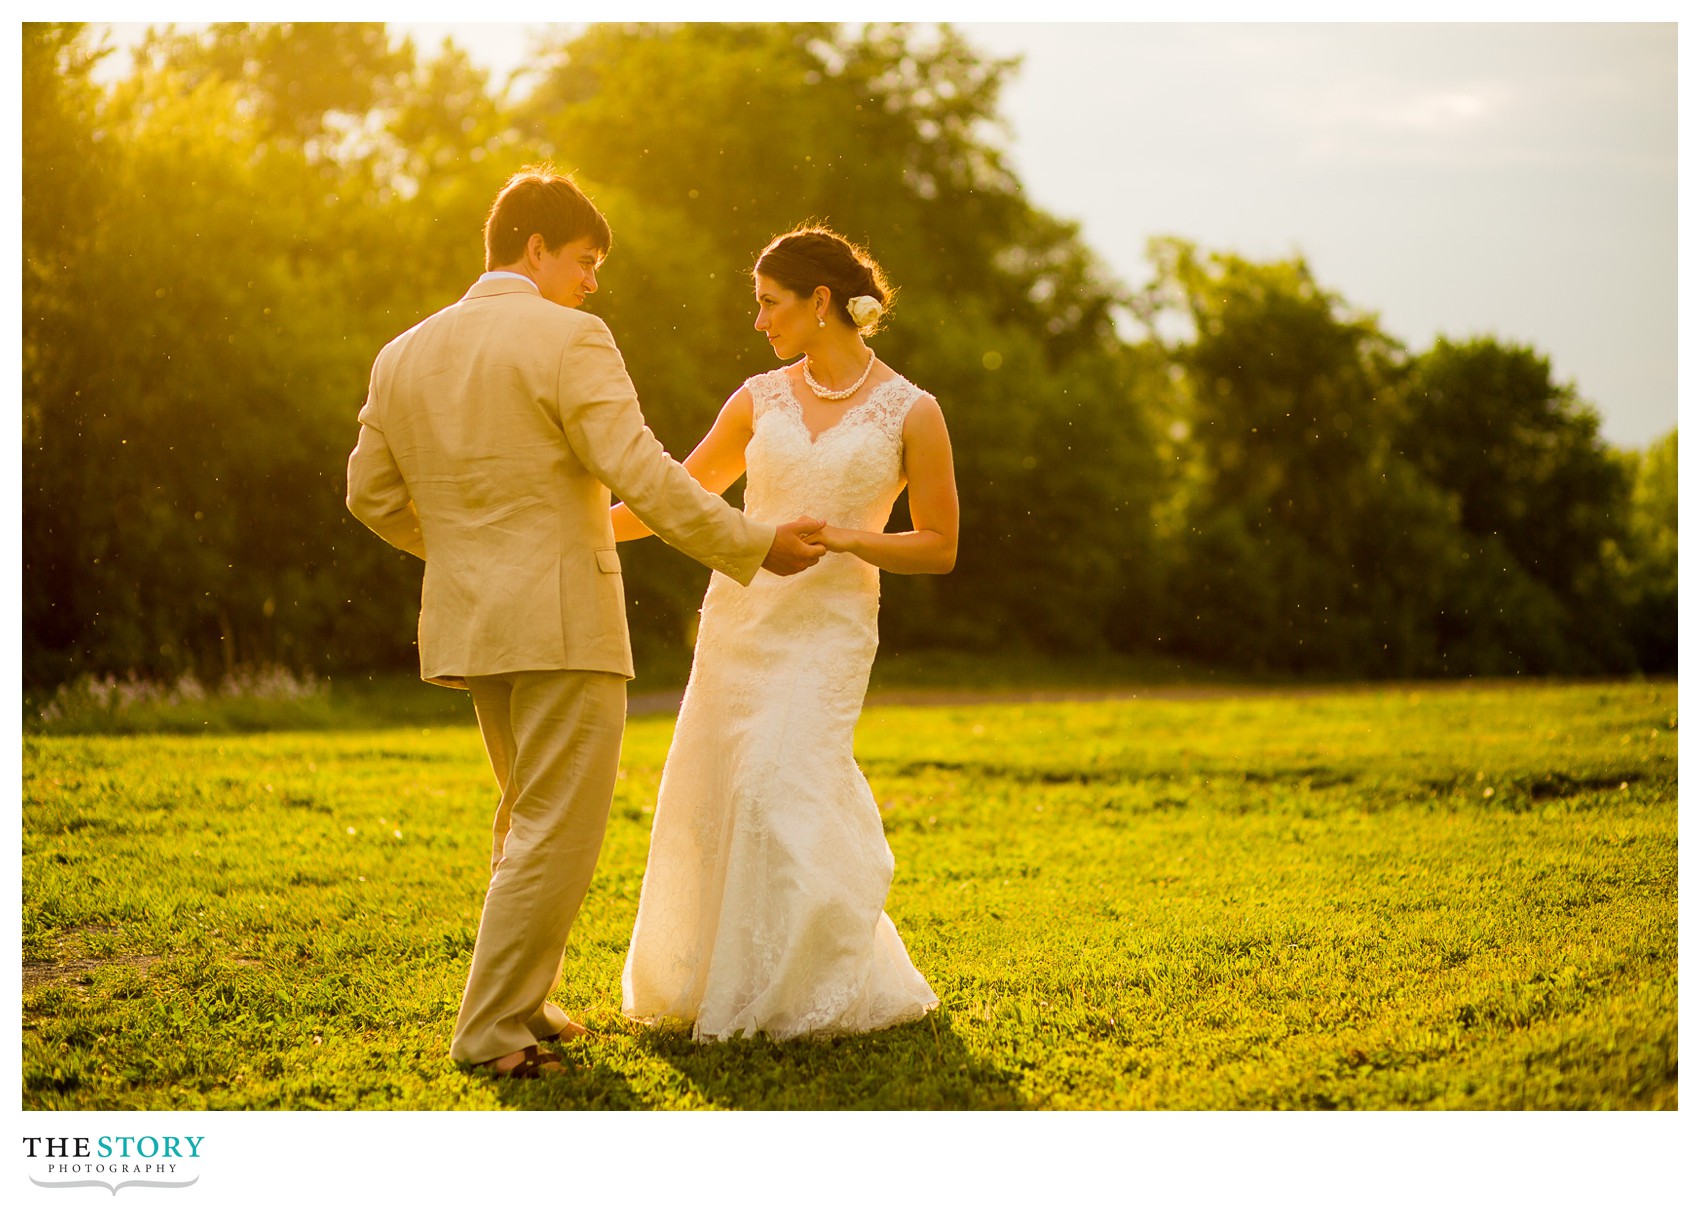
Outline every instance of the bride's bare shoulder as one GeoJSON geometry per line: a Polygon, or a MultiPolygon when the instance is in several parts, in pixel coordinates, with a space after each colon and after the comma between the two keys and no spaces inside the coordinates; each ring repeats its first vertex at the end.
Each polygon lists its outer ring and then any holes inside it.
{"type": "Polygon", "coordinates": [[[876,355],[875,362],[870,375],[870,386],[876,388],[897,380],[909,381],[903,375],[888,363],[876,355]]]}
{"type": "Polygon", "coordinates": [[[723,416],[740,416],[747,418],[752,414],[754,407],[754,397],[748,382],[738,387],[727,399],[723,405],[721,412],[723,416]]]}
{"type": "Polygon", "coordinates": [[[931,393],[918,389],[905,412],[905,430],[912,433],[916,427],[928,428],[944,427],[944,414],[936,398],[931,393]]]}

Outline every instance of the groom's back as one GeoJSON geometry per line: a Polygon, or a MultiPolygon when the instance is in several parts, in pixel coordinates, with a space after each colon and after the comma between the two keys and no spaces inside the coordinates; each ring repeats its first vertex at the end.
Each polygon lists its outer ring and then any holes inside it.
{"type": "Polygon", "coordinates": [[[379,410],[388,440],[405,474],[460,476],[486,465],[490,459],[530,466],[540,457],[550,462],[565,448],[557,401],[563,351],[587,317],[544,301],[533,294],[516,292],[464,299],[421,322],[385,347],[374,369],[374,382],[384,385],[379,410]]]}
{"type": "Polygon", "coordinates": [[[562,426],[561,398],[576,399],[573,346],[590,330],[607,331],[600,319],[547,302],[526,283],[484,280],[458,302],[403,333],[383,349],[373,368],[369,421],[382,432],[417,510],[427,558],[421,618],[421,653],[427,673],[572,667],[629,673],[629,652],[616,562],[597,555],[599,549],[612,553],[608,491],[576,456],[562,426]]]}

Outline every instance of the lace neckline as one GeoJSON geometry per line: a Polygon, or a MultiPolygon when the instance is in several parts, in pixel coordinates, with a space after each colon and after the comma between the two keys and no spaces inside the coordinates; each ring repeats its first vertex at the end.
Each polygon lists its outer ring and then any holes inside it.
{"type": "Polygon", "coordinates": [[[845,410],[836,421],[817,432],[810,429],[804,417],[801,401],[797,394],[791,377],[783,368],[774,372],[782,383],[789,406],[787,410],[806,435],[811,447],[815,445],[828,434],[843,427],[850,418],[875,402],[889,387],[907,382],[901,374],[894,372],[892,377],[875,385],[863,401],[845,410]]]}

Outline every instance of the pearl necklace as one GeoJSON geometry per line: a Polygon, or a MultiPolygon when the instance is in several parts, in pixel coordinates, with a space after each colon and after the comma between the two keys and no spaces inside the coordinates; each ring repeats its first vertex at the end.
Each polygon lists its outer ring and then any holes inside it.
{"type": "Polygon", "coordinates": [[[843,390],[830,390],[819,383],[810,372],[808,357],[804,359],[803,376],[806,386],[820,399],[830,401],[841,401],[849,398],[859,391],[869,376],[875,360],[874,353],[870,350],[869,360],[860,377],[849,387],[843,390]]]}

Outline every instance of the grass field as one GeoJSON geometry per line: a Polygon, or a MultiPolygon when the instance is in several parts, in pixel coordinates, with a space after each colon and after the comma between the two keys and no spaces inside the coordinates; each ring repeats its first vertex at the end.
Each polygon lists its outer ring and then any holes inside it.
{"type": "Polygon", "coordinates": [[[1161,700],[869,708],[857,751],[881,804],[898,871],[888,908],[944,1005],[930,1020],[851,1040],[693,1045],[681,1029],[637,1029],[618,1016],[620,968],[635,909],[670,718],[634,719],[601,867],[571,941],[561,1003],[600,1034],[563,1050],[581,1068],[550,1082],[502,1084],[461,1072],[445,1050],[474,940],[494,793],[468,708],[418,726],[195,736],[25,736],[23,744],[23,1107],[28,1108],[1674,1108],[1677,1103],[1677,692],[1668,683],[1482,686],[1444,684],[1161,700]]]}

